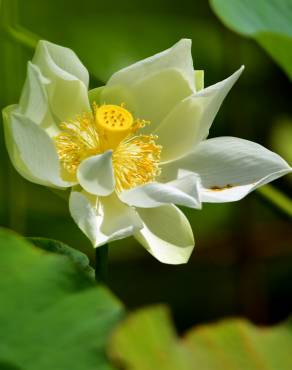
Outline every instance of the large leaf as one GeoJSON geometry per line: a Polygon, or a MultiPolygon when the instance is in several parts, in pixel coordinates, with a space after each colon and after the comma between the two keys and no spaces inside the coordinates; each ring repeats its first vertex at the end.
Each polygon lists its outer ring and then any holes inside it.
{"type": "Polygon", "coordinates": [[[233,30],[240,33],[251,37],[255,39],[285,71],[292,80],[292,2],[289,0],[234,0],[210,0],[210,4],[217,15],[222,21],[226,25],[233,30]]]}
{"type": "Polygon", "coordinates": [[[175,331],[168,312],[163,306],[159,306],[140,310],[128,317],[118,328],[111,339],[109,351],[113,359],[124,366],[125,370],[230,370],[273,370],[277,369],[286,370],[292,369],[292,323],[288,322],[272,328],[259,328],[244,320],[239,319],[225,320],[216,324],[204,325],[194,328],[181,339],[177,338],[175,331]]]}
{"type": "Polygon", "coordinates": [[[27,238],[31,243],[40,248],[47,251],[64,255],[68,256],[78,267],[89,275],[93,280],[95,276],[94,269],[89,266],[89,259],[85,254],[74,248],[70,247],[64,243],[56,240],[40,237],[31,237],[27,238]]]}
{"type": "Polygon", "coordinates": [[[113,369],[106,357],[104,349],[108,337],[113,327],[121,317],[123,310],[120,304],[105,287],[98,286],[79,268],[65,256],[46,252],[31,245],[23,239],[5,230],[0,230],[0,369],[37,370],[97,370],[108,370],[113,369]]]}

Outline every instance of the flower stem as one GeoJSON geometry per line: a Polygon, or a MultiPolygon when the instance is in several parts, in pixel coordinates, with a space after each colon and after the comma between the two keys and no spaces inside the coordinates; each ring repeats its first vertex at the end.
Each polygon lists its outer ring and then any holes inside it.
{"type": "Polygon", "coordinates": [[[108,271],[108,245],[106,244],[104,245],[96,248],[95,251],[95,280],[100,283],[106,283],[107,279],[108,271]]]}
{"type": "Polygon", "coordinates": [[[265,198],[275,206],[283,212],[290,217],[292,217],[292,201],[289,197],[273,186],[271,185],[266,185],[256,190],[265,198]]]}
{"type": "Polygon", "coordinates": [[[22,27],[18,23],[18,0],[2,0],[0,3],[0,31],[11,40],[17,42],[17,44],[29,49],[34,50],[39,39],[39,37],[31,32],[22,27]]]}
{"type": "Polygon", "coordinates": [[[36,46],[39,39],[39,37],[27,30],[22,27],[18,26],[13,26],[15,27],[8,27],[4,28],[4,32],[6,33],[8,37],[14,41],[15,41],[26,48],[32,50],[34,50],[36,46]]]}

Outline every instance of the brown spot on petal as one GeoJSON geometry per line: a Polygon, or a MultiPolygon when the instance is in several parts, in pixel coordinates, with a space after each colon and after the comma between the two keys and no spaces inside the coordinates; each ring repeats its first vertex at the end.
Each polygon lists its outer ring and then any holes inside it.
{"type": "Polygon", "coordinates": [[[219,186],[215,185],[209,188],[209,190],[214,191],[220,191],[232,188],[234,187],[234,185],[228,184],[227,184],[223,186],[219,186]]]}

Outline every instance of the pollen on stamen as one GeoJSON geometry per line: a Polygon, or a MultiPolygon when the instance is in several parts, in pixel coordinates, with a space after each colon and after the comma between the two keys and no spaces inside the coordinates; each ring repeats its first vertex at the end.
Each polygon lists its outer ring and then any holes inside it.
{"type": "Polygon", "coordinates": [[[159,164],[162,147],[156,144],[154,135],[139,135],[127,139],[121,142],[117,148],[113,153],[113,162],[116,184],[116,188],[118,192],[125,190],[154,181],[157,176],[159,176],[160,172],[159,164]]]}
{"type": "Polygon", "coordinates": [[[83,115],[75,117],[77,119],[61,123],[60,127],[63,131],[54,138],[56,144],[58,155],[65,170],[72,175],[75,175],[78,167],[81,162],[88,157],[96,154],[100,152],[100,145],[98,133],[95,126],[92,114],[90,113],[84,113],[83,115]]]}
{"type": "Polygon", "coordinates": [[[162,147],[156,143],[157,135],[138,135],[137,131],[151,122],[139,119],[134,119],[131,113],[123,107],[124,105],[119,106],[113,105],[103,105],[99,107],[93,103],[93,113],[86,113],[60,125],[62,132],[54,138],[56,145],[59,157],[64,169],[70,174],[75,176],[79,165],[84,160],[89,157],[103,152],[109,149],[113,149],[113,166],[116,183],[116,190],[119,192],[154,181],[156,177],[160,174],[159,164],[162,147]]]}

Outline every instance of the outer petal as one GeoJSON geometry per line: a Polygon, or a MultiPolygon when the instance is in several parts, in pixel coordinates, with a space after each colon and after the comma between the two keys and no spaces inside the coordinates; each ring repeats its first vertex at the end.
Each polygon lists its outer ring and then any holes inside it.
{"type": "Polygon", "coordinates": [[[171,48],[163,52],[141,61],[119,71],[112,76],[101,93],[101,101],[106,103],[121,104],[123,101],[136,117],[142,118],[151,121],[151,126],[145,128],[145,132],[154,130],[175,104],[194,92],[194,75],[191,52],[191,40],[181,40],[171,48]]]}
{"type": "Polygon", "coordinates": [[[69,206],[72,217],[79,227],[91,241],[95,248],[111,241],[121,239],[131,235],[138,230],[142,228],[143,225],[138,215],[134,209],[120,202],[115,194],[105,197],[98,198],[87,193],[76,191],[72,191],[69,202],[69,206]]]}
{"type": "Polygon", "coordinates": [[[288,173],[292,170],[290,166],[279,156],[258,144],[242,139],[231,137],[220,137],[201,142],[193,153],[181,161],[173,162],[169,167],[165,167],[165,175],[171,178],[176,178],[175,172],[179,168],[183,168],[196,173],[200,175],[201,179],[200,197],[203,202],[226,202],[239,200],[256,188],[288,173]]]}
{"type": "Polygon", "coordinates": [[[27,76],[21,96],[18,108],[19,113],[25,116],[38,125],[46,130],[49,135],[53,136],[57,134],[59,130],[54,120],[50,110],[48,98],[47,89],[50,84],[50,80],[44,77],[41,72],[39,68],[35,65],[29,62],[27,69],[27,76]]]}
{"type": "Polygon", "coordinates": [[[86,69],[72,50],[51,43],[46,41],[39,41],[32,63],[38,66],[45,77],[51,81],[47,88],[51,109],[57,120],[61,122],[62,121],[74,118],[74,116],[90,109],[87,92],[89,77],[86,69]]]}
{"type": "Polygon", "coordinates": [[[26,117],[14,112],[12,107],[8,107],[4,112],[4,121],[5,137],[8,150],[12,162],[21,175],[33,182],[43,185],[57,187],[67,187],[72,186],[72,183],[63,181],[60,176],[60,168],[59,161],[55,146],[52,140],[44,130],[40,128],[34,123],[26,117]]]}
{"type": "Polygon", "coordinates": [[[12,135],[11,128],[11,112],[17,109],[16,105],[6,107],[3,111],[3,119],[4,129],[5,141],[8,153],[11,161],[14,167],[20,175],[29,181],[36,183],[39,183],[39,179],[33,176],[21,158],[19,152],[18,148],[15,143],[12,135]]]}
{"type": "Polygon", "coordinates": [[[194,239],[191,227],[187,219],[179,209],[173,205],[164,205],[160,207],[149,209],[139,209],[137,210],[144,224],[143,229],[135,233],[135,238],[156,258],[161,262],[171,264],[179,264],[186,263],[188,260],[194,247],[194,239]]]}
{"type": "Polygon", "coordinates": [[[102,154],[90,157],[83,161],[80,165],[77,172],[77,177],[80,184],[88,193],[101,196],[105,196],[110,194],[113,192],[115,185],[114,175],[112,163],[112,151],[108,150],[102,154]]]}
{"type": "Polygon", "coordinates": [[[35,65],[28,61],[27,70],[27,76],[22,92],[19,104],[19,109],[20,113],[26,116],[33,121],[38,124],[42,122],[47,112],[48,106],[46,89],[46,85],[50,85],[50,81],[42,75],[39,68],[35,65]]]}
{"type": "Polygon", "coordinates": [[[143,208],[149,208],[158,207],[166,203],[167,204],[172,203],[193,208],[200,208],[201,206],[199,198],[199,177],[192,173],[165,184],[161,183],[151,183],[144,185],[122,192],[119,196],[122,201],[130,205],[143,208]]]}
{"type": "Polygon", "coordinates": [[[169,68],[173,68],[179,70],[184,77],[188,82],[190,87],[194,89],[193,66],[191,51],[191,40],[187,39],[182,39],[172,47],[155,55],[140,61],[120,70],[112,75],[108,82],[107,86],[118,85],[133,85],[142,80],[150,75],[155,74],[169,68]]]}
{"type": "Polygon", "coordinates": [[[228,78],[218,83],[200,91],[186,98],[177,105],[174,108],[159,126],[155,132],[159,138],[159,144],[163,145],[163,150],[161,154],[161,161],[171,161],[184,156],[195,148],[197,144],[208,136],[209,129],[225,97],[239,77],[243,70],[243,66],[228,78]]]}

